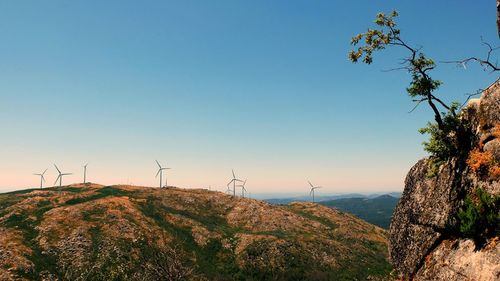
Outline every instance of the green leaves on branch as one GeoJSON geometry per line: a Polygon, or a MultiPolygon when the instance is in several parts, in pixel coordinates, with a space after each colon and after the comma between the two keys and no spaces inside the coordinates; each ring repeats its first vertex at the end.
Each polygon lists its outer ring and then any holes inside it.
{"type": "Polygon", "coordinates": [[[461,107],[459,103],[454,102],[450,106],[448,111],[443,116],[441,128],[436,122],[428,122],[426,127],[419,129],[420,134],[429,134],[429,140],[423,142],[424,150],[428,152],[431,156],[427,176],[432,177],[436,175],[441,165],[447,160],[459,156],[465,157],[470,149],[470,145],[472,141],[472,136],[470,133],[470,125],[467,121],[462,119],[458,113],[461,107]]]}
{"type": "Polygon", "coordinates": [[[348,57],[355,64],[362,57],[362,61],[367,64],[371,64],[373,60],[372,55],[373,51],[383,49],[397,38],[400,34],[400,30],[395,28],[396,24],[393,18],[398,16],[398,12],[394,11],[388,16],[383,13],[378,13],[374,23],[383,28],[378,30],[374,29],[370,29],[365,33],[359,34],[351,38],[351,45],[356,46],[364,38],[365,45],[359,48],[355,51],[350,51],[348,57]],[[392,30],[385,30],[388,26],[392,30]]]}
{"type": "Polygon", "coordinates": [[[354,64],[360,60],[367,64],[373,63],[373,52],[384,49],[389,46],[396,46],[408,51],[408,55],[402,61],[401,66],[395,69],[406,70],[411,76],[411,81],[409,85],[406,89],[407,93],[416,104],[414,109],[423,103],[428,105],[433,111],[435,122],[430,123],[424,128],[419,131],[422,133],[427,133],[431,135],[429,141],[424,143],[424,148],[434,157],[433,161],[435,166],[452,157],[459,155],[461,148],[466,147],[467,138],[466,129],[467,127],[459,117],[457,113],[461,107],[457,104],[448,105],[434,95],[442,84],[440,80],[433,79],[429,74],[436,66],[435,62],[418,49],[410,46],[401,38],[401,32],[398,28],[395,19],[399,14],[395,11],[387,15],[383,13],[378,13],[376,17],[375,22],[378,28],[374,29],[368,29],[367,32],[356,35],[352,38],[351,43],[354,47],[360,45],[357,49],[349,52],[349,58],[354,64]]]}
{"type": "Polygon", "coordinates": [[[416,108],[420,103],[425,102],[430,106],[434,113],[435,120],[439,129],[443,125],[441,113],[438,108],[438,104],[448,110],[450,108],[440,100],[434,96],[433,92],[437,90],[442,83],[441,81],[433,79],[428,72],[435,68],[435,63],[432,59],[428,58],[418,49],[409,46],[400,36],[401,33],[394,19],[399,15],[395,10],[388,15],[382,13],[378,13],[375,20],[375,24],[380,28],[376,29],[368,29],[368,31],[352,37],[351,43],[354,47],[364,41],[364,44],[357,49],[349,52],[348,57],[354,64],[361,59],[365,63],[370,65],[373,61],[373,52],[384,49],[388,46],[399,46],[409,51],[409,55],[403,60],[402,67],[396,68],[406,70],[411,74],[412,80],[409,86],[406,90],[410,97],[415,98],[413,101],[417,103],[416,108]]]}
{"type": "Polygon", "coordinates": [[[457,140],[456,133],[459,127],[463,125],[462,121],[457,114],[460,106],[458,103],[454,103],[450,106],[450,110],[444,115],[442,128],[439,128],[435,122],[429,122],[426,127],[419,129],[420,134],[429,134],[430,136],[429,140],[423,143],[425,150],[438,159],[443,161],[456,155],[460,145],[457,140]]]}

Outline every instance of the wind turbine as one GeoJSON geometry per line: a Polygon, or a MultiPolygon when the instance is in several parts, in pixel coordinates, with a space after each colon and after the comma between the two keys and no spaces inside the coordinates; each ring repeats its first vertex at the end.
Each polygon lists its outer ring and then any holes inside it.
{"type": "MultiPolygon", "coordinates": [[[[162,178],[163,170],[172,169],[170,168],[163,168],[157,160],[155,160],[159,168],[157,173],[155,177],[159,177],[157,176],[160,175],[160,188],[162,188],[162,178]]],[[[165,176],[165,186],[167,186],[167,179],[165,176]]]]}
{"type": "Polygon", "coordinates": [[[83,184],[86,184],[86,175],[87,167],[88,163],[83,166],[84,170],[83,179],[83,184]]]}
{"type": "Polygon", "coordinates": [[[44,175],[47,170],[46,168],[45,171],[43,173],[39,174],[34,173],[33,175],[41,176],[40,177],[40,189],[44,188],[43,187],[43,182],[45,182],[45,180],[44,175]]]}
{"type": "Polygon", "coordinates": [[[59,179],[59,187],[63,186],[62,185],[62,177],[66,175],[70,175],[73,173],[62,173],[56,165],[54,163],[54,165],[57,170],[59,174],[54,183],[54,185],[56,184],[59,179]]]}
{"type": "Polygon", "coordinates": [[[244,199],[245,195],[245,191],[246,193],[247,191],[245,187],[245,185],[247,181],[247,180],[246,178],[244,182],[243,183],[243,184],[237,186],[242,188],[242,196],[244,199]]]}
{"type": "Polygon", "coordinates": [[[236,196],[236,182],[244,182],[241,180],[236,178],[234,171],[233,169],[232,172],[233,177],[231,181],[227,184],[228,188],[229,191],[229,187],[232,182],[233,185],[233,196],[236,196]]]}
{"type": "Polygon", "coordinates": [[[309,180],[308,182],[311,187],[310,191],[310,195],[312,195],[312,201],[314,204],[315,200],[314,202],[315,189],[322,188],[321,186],[313,186],[313,185],[309,180]]]}

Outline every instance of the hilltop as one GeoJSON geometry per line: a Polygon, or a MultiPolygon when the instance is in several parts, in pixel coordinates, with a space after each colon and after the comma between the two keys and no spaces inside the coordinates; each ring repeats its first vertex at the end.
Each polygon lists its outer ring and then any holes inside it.
{"type": "Polygon", "coordinates": [[[155,188],[119,185],[115,186],[104,186],[93,184],[78,184],[60,188],[34,189],[0,194],[0,280],[358,280],[363,279],[384,280],[392,269],[387,261],[387,232],[354,216],[321,205],[303,202],[277,206],[261,201],[244,198],[234,198],[223,193],[201,189],[155,188]]]}

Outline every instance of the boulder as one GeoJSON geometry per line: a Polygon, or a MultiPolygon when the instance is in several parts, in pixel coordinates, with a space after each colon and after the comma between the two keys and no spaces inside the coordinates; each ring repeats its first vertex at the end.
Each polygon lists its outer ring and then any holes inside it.
{"type": "Polygon", "coordinates": [[[415,280],[454,280],[467,281],[471,280],[492,281],[500,280],[500,244],[497,238],[493,238],[486,247],[476,252],[474,241],[470,240],[447,240],[442,243],[430,254],[426,258],[422,268],[415,275],[415,280]]]}
{"type": "MultiPolygon", "coordinates": [[[[441,165],[436,175],[429,178],[429,159],[420,160],[409,171],[406,178],[404,192],[393,214],[389,235],[389,253],[391,261],[396,271],[405,278],[412,278],[416,280],[500,280],[500,271],[498,263],[500,252],[496,244],[475,253],[474,241],[459,238],[459,233],[452,233],[457,213],[464,201],[465,197],[479,187],[493,195],[500,195],[500,181],[496,180],[478,178],[466,165],[467,159],[460,159],[456,158],[448,161],[441,165]]],[[[492,153],[497,165],[500,161],[500,79],[483,91],[481,98],[472,100],[462,112],[462,119],[472,125],[471,130],[475,141],[473,147],[492,153]]],[[[493,241],[499,241],[497,236],[493,241]]]]}
{"type": "Polygon", "coordinates": [[[389,250],[391,261],[396,270],[406,276],[410,276],[414,274],[424,258],[440,241],[448,225],[460,206],[463,195],[460,172],[461,168],[457,167],[459,161],[451,161],[441,166],[437,176],[428,177],[429,159],[423,159],[410,169],[405,181],[405,188],[401,198],[395,209],[390,227],[390,239],[389,250]]]}

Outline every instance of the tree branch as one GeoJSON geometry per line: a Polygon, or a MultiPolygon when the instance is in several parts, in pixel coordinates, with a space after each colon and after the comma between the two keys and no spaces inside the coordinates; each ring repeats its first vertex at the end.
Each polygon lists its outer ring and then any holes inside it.
{"type": "Polygon", "coordinates": [[[477,57],[470,57],[462,60],[448,61],[443,61],[443,63],[453,63],[459,65],[460,65],[465,68],[468,63],[473,61],[478,63],[483,67],[485,71],[489,69],[490,68],[492,72],[499,71],[500,69],[497,62],[495,62],[495,63],[491,61],[491,54],[497,50],[500,49],[500,45],[499,47],[492,47],[492,45],[487,42],[483,41],[482,37],[481,39],[483,45],[484,45],[488,48],[488,52],[487,53],[486,58],[482,59],[477,57]]]}

